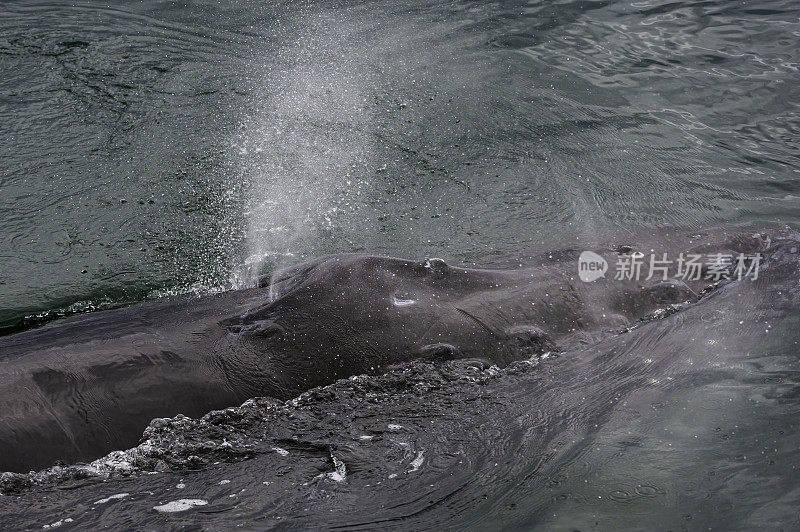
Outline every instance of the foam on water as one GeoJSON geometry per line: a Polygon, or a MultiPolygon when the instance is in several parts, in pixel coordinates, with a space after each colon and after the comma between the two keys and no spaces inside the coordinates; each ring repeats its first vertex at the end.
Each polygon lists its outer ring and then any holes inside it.
{"type": "Polygon", "coordinates": [[[74,520],[71,518],[65,518],[52,523],[43,525],[42,528],[45,529],[57,528],[63,525],[64,524],[72,523],[74,520]]]}
{"type": "Polygon", "coordinates": [[[165,504],[153,507],[156,511],[164,513],[169,513],[182,512],[198,506],[203,506],[208,504],[208,501],[200,499],[180,499],[178,500],[169,502],[165,504]]]}
{"type": "Polygon", "coordinates": [[[414,459],[410,464],[412,468],[407,472],[411,473],[419,470],[422,465],[424,461],[424,450],[417,453],[414,459]]]}
{"type": "Polygon", "coordinates": [[[121,493],[119,494],[111,495],[111,496],[95,501],[94,505],[98,505],[107,503],[113,500],[122,499],[131,495],[128,493],[121,493]]]}

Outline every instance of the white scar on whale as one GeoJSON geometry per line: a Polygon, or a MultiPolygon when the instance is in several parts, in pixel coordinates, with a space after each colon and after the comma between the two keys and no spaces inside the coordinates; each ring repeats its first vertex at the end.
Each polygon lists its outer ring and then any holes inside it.
{"type": "Polygon", "coordinates": [[[392,301],[393,305],[400,307],[404,307],[414,305],[417,301],[413,299],[400,298],[393,294],[392,301]]]}

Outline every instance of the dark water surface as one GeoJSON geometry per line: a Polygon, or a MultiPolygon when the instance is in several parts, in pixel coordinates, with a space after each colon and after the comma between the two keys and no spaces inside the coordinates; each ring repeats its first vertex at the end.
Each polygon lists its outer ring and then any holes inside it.
{"type": "MultiPolygon", "coordinates": [[[[59,316],[173,294],[247,285],[259,273],[325,253],[363,251],[413,257],[474,258],[574,233],[666,224],[681,226],[785,224],[800,228],[800,8],[796,1],[736,1],[703,2],[607,1],[527,2],[71,2],[5,1],[0,10],[0,333],[10,333],[59,316]]],[[[587,393],[583,414],[563,410],[556,393],[541,392],[543,404],[565,417],[556,419],[519,401],[539,383],[534,371],[477,377],[462,367],[439,383],[439,370],[411,367],[412,376],[379,378],[356,393],[341,387],[318,399],[314,415],[256,411],[287,431],[304,431],[309,442],[351,426],[354,434],[383,434],[388,460],[373,467],[388,479],[390,462],[412,470],[423,446],[441,460],[423,472],[435,483],[461,463],[440,457],[459,450],[423,439],[464,430],[464,441],[486,445],[447,494],[431,487],[431,501],[411,501],[377,497],[385,514],[397,519],[380,525],[443,526],[419,508],[446,508],[453,527],[591,529],[797,528],[800,521],[798,316],[788,312],[785,323],[746,353],[721,361],[719,371],[690,373],[677,390],[661,390],[663,371],[612,380],[636,407],[602,416],[602,385],[569,388],[571,396],[587,393]],[[354,405],[370,403],[371,385],[386,395],[380,427],[360,427],[354,405]],[[436,390],[429,405],[407,391],[420,382],[436,390]],[[429,435],[422,421],[426,415],[444,425],[429,435]],[[322,412],[338,412],[349,424],[336,424],[322,412]],[[475,416],[464,414],[464,401],[475,402],[475,416]],[[654,379],[653,392],[632,390],[654,379]],[[390,413],[404,428],[389,430],[390,413]]],[[[180,513],[182,521],[165,521],[148,500],[121,513],[83,514],[84,524],[124,527],[235,523],[258,528],[296,517],[298,526],[323,526],[322,513],[356,508],[353,492],[316,484],[283,501],[279,495],[236,508],[233,487],[209,482],[238,478],[238,489],[255,489],[273,473],[296,475],[297,484],[329,466],[332,450],[294,442],[292,468],[274,465],[275,451],[245,462],[246,448],[234,445],[235,468],[205,474],[193,489],[188,472],[143,476],[108,487],[110,493],[151,493],[158,482],[184,497],[211,500],[212,511],[180,513]]],[[[29,514],[0,499],[13,527],[40,527],[73,515],[56,509],[63,494],[54,491],[39,513],[29,514]]],[[[220,438],[178,423],[168,438],[220,438]]],[[[88,495],[72,490],[70,504],[91,506],[98,487],[90,483],[88,495]]],[[[244,441],[258,425],[252,420],[226,433],[244,441]]],[[[200,458],[225,460],[216,447],[200,458]]],[[[375,527],[365,508],[359,522],[375,527]]],[[[341,517],[326,524],[356,523],[341,517]]]]}

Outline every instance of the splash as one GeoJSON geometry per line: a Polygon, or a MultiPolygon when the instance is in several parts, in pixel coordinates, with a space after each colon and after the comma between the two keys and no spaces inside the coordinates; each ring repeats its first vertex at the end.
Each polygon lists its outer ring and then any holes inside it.
{"type": "Polygon", "coordinates": [[[245,233],[245,257],[240,269],[234,273],[233,285],[247,284],[262,272],[292,263],[334,247],[346,247],[347,219],[362,203],[362,192],[369,187],[373,153],[373,113],[370,89],[373,85],[371,60],[357,33],[360,24],[340,15],[319,12],[302,16],[303,26],[295,40],[278,52],[278,57],[262,58],[268,66],[257,79],[255,105],[243,122],[234,150],[246,188],[245,233]]]}

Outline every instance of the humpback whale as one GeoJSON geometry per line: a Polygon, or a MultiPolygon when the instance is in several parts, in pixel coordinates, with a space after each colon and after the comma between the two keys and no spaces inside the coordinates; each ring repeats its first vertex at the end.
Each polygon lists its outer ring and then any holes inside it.
{"type": "Polygon", "coordinates": [[[151,419],[181,413],[193,417],[259,396],[289,399],[309,389],[359,374],[378,374],[398,363],[417,358],[444,360],[463,358],[501,366],[547,353],[584,349],[640,323],[694,304],[708,293],[730,283],[755,281],[731,276],[733,263],[720,275],[719,263],[703,262],[694,276],[681,276],[674,263],[657,276],[614,276],[612,272],[586,283],[579,274],[579,257],[588,249],[608,264],[631,264],[645,255],[676,258],[688,256],[757,256],[767,264],[773,256],[797,253],[798,234],[787,228],[713,230],[656,229],[622,233],[609,237],[581,237],[532,252],[501,255],[466,265],[434,258],[411,260],[363,254],[343,254],[321,257],[262,278],[255,287],[202,296],[183,296],[73,317],[0,339],[0,471],[22,472],[62,462],[75,463],[135,444],[151,419]]]}

